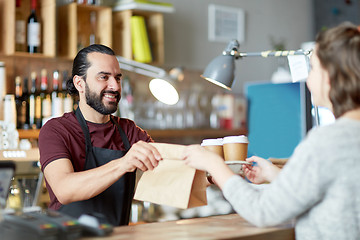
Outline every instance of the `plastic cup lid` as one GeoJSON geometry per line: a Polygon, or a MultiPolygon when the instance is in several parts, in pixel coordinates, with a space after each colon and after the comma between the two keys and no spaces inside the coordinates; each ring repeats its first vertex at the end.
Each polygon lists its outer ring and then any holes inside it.
{"type": "Polygon", "coordinates": [[[249,143],[248,140],[248,138],[244,135],[240,135],[238,136],[228,136],[223,138],[223,144],[232,143],[249,143]]]}
{"type": "Polygon", "coordinates": [[[219,146],[223,145],[223,140],[222,138],[219,138],[215,139],[204,139],[201,144],[201,146],[205,146],[214,145],[219,146]]]}

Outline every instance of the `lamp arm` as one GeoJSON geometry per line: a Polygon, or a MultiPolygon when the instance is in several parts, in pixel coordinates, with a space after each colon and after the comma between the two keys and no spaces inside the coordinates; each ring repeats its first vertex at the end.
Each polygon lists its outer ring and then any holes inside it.
{"type": "MultiPolygon", "coordinates": [[[[312,52],[311,51],[297,50],[288,50],[284,51],[270,51],[254,52],[240,53],[235,51],[231,53],[236,57],[234,58],[249,57],[256,57],[258,56],[266,58],[267,57],[285,57],[293,55],[308,55],[312,52]]],[[[225,52],[222,54],[226,56],[225,52]]]]}
{"type": "Polygon", "coordinates": [[[116,56],[121,68],[122,69],[133,72],[143,75],[155,78],[161,78],[166,76],[167,74],[165,70],[161,68],[142,63],[132,60],[120,56],[116,56]]]}

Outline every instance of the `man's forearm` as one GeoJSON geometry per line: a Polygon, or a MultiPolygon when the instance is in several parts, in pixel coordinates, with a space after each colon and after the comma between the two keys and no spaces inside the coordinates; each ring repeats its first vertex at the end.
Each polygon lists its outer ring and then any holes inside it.
{"type": "Polygon", "coordinates": [[[77,201],[86,200],[96,196],[105,190],[126,173],[121,168],[120,160],[119,159],[111,161],[105,165],[92,169],[80,172],[74,172],[70,160],[66,159],[59,159],[46,166],[44,173],[48,183],[51,187],[56,197],[62,204],[66,204],[77,201]]]}

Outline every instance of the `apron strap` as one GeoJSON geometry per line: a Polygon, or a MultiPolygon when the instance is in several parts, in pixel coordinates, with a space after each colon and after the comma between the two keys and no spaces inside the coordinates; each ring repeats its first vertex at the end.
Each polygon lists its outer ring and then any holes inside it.
{"type": "Polygon", "coordinates": [[[117,121],[116,122],[110,114],[110,117],[111,121],[115,124],[121,136],[125,149],[127,152],[130,148],[130,144],[128,139],[122,128],[120,126],[117,121]]]}
{"type": "Polygon", "coordinates": [[[78,121],[83,131],[85,139],[86,147],[86,152],[89,152],[91,149],[92,148],[90,134],[85,120],[81,112],[79,107],[75,110],[75,114],[78,121]]]}
{"type": "MultiPolygon", "coordinates": [[[[85,137],[86,149],[89,152],[92,147],[91,140],[89,131],[84,118],[79,108],[79,107],[75,110],[75,114],[78,121],[79,122],[82,129],[85,137]]],[[[117,128],[119,132],[121,137],[126,151],[128,151],[130,148],[131,147],[128,139],[126,135],[123,130],[118,123],[118,122],[113,119],[112,115],[110,115],[110,119],[112,122],[117,128]]]]}

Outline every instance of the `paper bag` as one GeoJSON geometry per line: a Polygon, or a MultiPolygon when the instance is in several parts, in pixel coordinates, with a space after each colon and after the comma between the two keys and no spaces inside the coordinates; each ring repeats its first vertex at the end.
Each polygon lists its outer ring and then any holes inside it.
{"type": "Polygon", "coordinates": [[[206,190],[206,177],[205,172],[197,170],[191,167],[187,166],[181,158],[182,157],[185,146],[181,145],[161,143],[149,143],[155,146],[162,156],[163,160],[159,161],[159,165],[153,170],[144,172],[139,181],[135,193],[134,199],[144,201],[171,206],[184,209],[200,206],[207,205],[206,190]]]}

